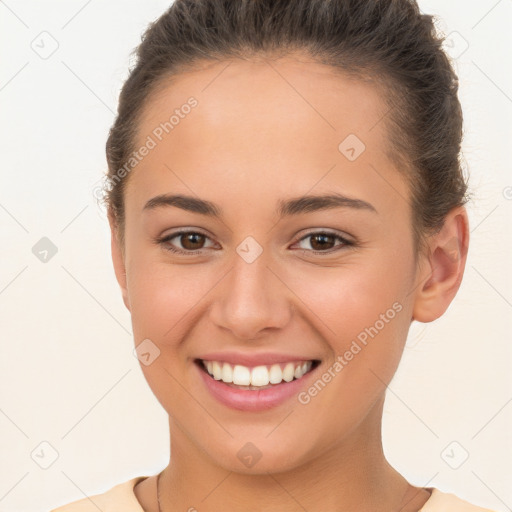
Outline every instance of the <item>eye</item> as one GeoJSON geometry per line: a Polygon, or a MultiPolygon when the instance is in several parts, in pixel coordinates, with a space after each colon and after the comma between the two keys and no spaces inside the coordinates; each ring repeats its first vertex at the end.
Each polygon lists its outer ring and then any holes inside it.
{"type": "Polygon", "coordinates": [[[162,245],[165,249],[176,253],[188,255],[201,253],[201,249],[205,248],[204,245],[205,240],[210,240],[204,233],[193,231],[178,231],[180,232],[173,233],[156,240],[156,242],[162,245]],[[182,246],[182,248],[177,248],[169,242],[177,238],[182,246]]]}
{"type": "Polygon", "coordinates": [[[299,240],[299,244],[310,239],[312,240],[308,244],[313,248],[301,247],[302,249],[315,254],[330,254],[339,250],[343,249],[343,247],[354,246],[356,243],[335,233],[320,231],[312,232],[299,240]],[[340,244],[334,244],[337,240],[341,242],[340,244]],[[333,249],[332,247],[338,247],[333,249]]]}
{"type": "MultiPolygon", "coordinates": [[[[179,254],[188,255],[201,254],[205,246],[205,241],[210,240],[208,236],[200,232],[191,230],[189,231],[179,231],[154,240],[156,243],[162,245],[164,249],[179,254]],[[175,239],[178,240],[182,247],[176,247],[171,241],[175,239]]],[[[330,254],[349,246],[356,246],[355,242],[335,233],[323,231],[319,231],[310,233],[299,240],[299,244],[311,239],[308,243],[313,248],[304,247],[300,247],[301,249],[314,254],[319,254],[323,255],[330,254]],[[342,242],[336,245],[336,241],[342,242]]]]}

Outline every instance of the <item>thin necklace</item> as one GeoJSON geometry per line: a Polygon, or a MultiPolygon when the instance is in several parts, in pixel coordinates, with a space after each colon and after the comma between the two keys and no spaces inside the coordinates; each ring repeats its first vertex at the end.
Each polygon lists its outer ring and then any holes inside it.
{"type": "Polygon", "coordinates": [[[157,478],[157,494],[158,508],[159,512],[162,512],[162,510],[160,498],[160,488],[159,484],[160,482],[160,478],[162,474],[162,472],[160,472],[157,478]]]}

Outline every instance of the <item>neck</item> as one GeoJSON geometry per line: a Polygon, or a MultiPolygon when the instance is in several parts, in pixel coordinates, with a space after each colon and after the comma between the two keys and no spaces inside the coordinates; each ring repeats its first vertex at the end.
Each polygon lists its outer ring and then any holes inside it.
{"type": "Polygon", "coordinates": [[[405,498],[414,489],[386,460],[383,453],[381,436],[382,398],[376,405],[362,423],[351,433],[326,452],[317,454],[302,465],[285,472],[256,474],[237,473],[219,466],[194,444],[188,436],[173,420],[169,421],[171,437],[171,457],[169,465],[163,472],[160,482],[162,512],[190,510],[234,512],[251,505],[251,509],[286,512],[332,510],[356,510],[360,512],[408,511],[405,498]]]}

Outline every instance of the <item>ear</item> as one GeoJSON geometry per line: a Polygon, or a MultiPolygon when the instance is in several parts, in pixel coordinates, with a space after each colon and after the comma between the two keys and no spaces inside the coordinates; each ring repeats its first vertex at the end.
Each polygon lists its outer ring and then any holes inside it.
{"type": "Polygon", "coordinates": [[[419,262],[412,319],[422,322],[430,322],[442,316],[455,296],[461,284],[466,262],[469,242],[469,224],[465,206],[453,208],[446,217],[444,224],[440,231],[429,238],[428,243],[429,253],[421,256],[419,262]]]}
{"type": "Polygon", "coordinates": [[[128,310],[130,311],[130,305],[127,288],[127,281],[124,252],[121,246],[118,235],[119,229],[117,223],[109,211],[108,217],[111,233],[111,250],[114,269],[117,280],[121,289],[124,303],[128,310]]]}

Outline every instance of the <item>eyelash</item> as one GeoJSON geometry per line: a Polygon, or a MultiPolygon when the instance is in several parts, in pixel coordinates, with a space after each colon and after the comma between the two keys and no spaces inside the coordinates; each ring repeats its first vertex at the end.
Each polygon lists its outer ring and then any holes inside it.
{"type": "MultiPolygon", "coordinates": [[[[298,243],[306,239],[316,235],[325,235],[333,237],[343,243],[336,246],[339,247],[324,251],[302,249],[300,250],[319,255],[329,255],[342,249],[345,247],[355,246],[356,243],[337,234],[327,231],[313,231],[304,236],[294,243],[298,243]]],[[[164,246],[164,249],[174,253],[185,255],[193,255],[202,253],[202,249],[195,250],[186,250],[178,249],[169,244],[169,241],[180,236],[190,234],[197,234],[209,238],[207,235],[198,231],[191,231],[181,231],[167,235],[163,237],[154,239],[156,243],[164,246]]]]}

